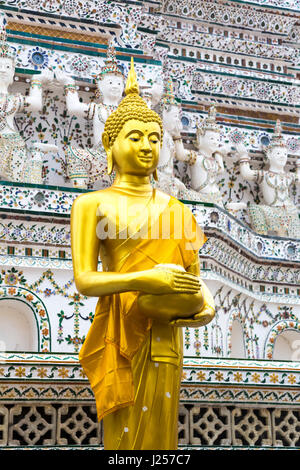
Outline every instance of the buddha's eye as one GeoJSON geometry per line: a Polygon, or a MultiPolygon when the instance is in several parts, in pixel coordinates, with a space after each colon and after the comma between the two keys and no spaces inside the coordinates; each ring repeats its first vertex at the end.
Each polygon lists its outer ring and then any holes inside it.
{"type": "Polygon", "coordinates": [[[150,142],[154,144],[156,144],[158,141],[158,139],[150,139],[150,142]]]}
{"type": "Polygon", "coordinates": [[[138,142],[139,140],[139,138],[137,137],[130,137],[130,140],[134,142],[138,142]]]}

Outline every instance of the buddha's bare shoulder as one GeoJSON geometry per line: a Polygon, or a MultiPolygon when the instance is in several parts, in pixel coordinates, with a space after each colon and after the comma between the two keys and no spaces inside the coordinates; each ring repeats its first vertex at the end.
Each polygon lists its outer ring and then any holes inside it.
{"type": "Polygon", "coordinates": [[[101,190],[93,191],[82,194],[75,199],[72,206],[72,211],[81,209],[87,210],[91,209],[92,211],[96,206],[96,208],[102,203],[106,202],[112,194],[111,188],[106,188],[101,190]]]}

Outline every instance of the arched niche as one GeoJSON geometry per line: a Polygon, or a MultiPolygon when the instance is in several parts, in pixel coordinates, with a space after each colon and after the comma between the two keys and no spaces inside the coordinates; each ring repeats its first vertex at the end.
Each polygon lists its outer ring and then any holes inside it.
{"type": "Polygon", "coordinates": [[[51,352],[51,326],[49,316],[45,305],[38,295],[20,286],[2,286],[0,289],[0,312],[3,312],[1,316],[0,335],[0,340],[4,341],[3,337],[6,330],[7,343],[4,347],[0,344],[2,350],[10,351],[8,349],[16,347],[22,350],[27,344],[30,351],[41,352],[51,352]],[[25,331],[31,333],[31,340],[27,343],[25,337],[21,344],[19,340],[13,343],[9,328],[13,324],[18,324],[20,329],[22,324],[25,331]]]}
{"type": "Polygon", "coordinates": [[[300,331],[290,330],[286,330],[279,334],[276,338],[273,350],[273,360],[287,360],[291,361],[295,360],[300,361],[300,331]]]}
{"type": "Polygon", "coordinates": [[[39,338],[38,327],[33,309],[26,303],[17,299],[10,298],[12,299],[0,299],[0,335],[1,349],[8,351],[20,351],[29,352],[38,350],[38,336],[39,338]]]}
{"type": "Polygon", "coordinates": [[[281,360],[300,361],[300,322],[293,320],[281,320],[273,325],[266,339],[264,351],[264,356],[266,359],[281,360]]]}
{"type": "Polygon", "coordinates": [[[244,333],[243,328],[241,322],[237,319],[233,319],[231,325],[231,329],[230,350],[230,357],[235,358],[246,358],[245,348],[244,341],[244,333]]]}

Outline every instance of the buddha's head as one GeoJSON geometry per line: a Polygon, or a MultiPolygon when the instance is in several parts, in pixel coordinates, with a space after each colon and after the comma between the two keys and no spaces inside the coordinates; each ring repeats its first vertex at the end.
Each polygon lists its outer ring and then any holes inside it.
{"type": "Polygon", "coordinates": [[[118,174],[130,174],[140,176],[149,176],[152,174],[156,179],[156,168],[158,164],[163,131],[162,128],[162,123],[159,115],[149,108],[146,103],[140,96],[132,59],[131,66],[125,90],[126,96],[122,101],[115,112],[110,115],[106,121],[102,138],[103,145],[107,153],[108,173],[110,174],[114,168],[118,174]]]}

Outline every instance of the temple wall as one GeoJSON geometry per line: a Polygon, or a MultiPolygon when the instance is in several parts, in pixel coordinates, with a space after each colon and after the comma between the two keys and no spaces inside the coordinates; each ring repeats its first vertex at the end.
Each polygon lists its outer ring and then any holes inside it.
{"type": "MultiPolygon", "coordinates": [[[[253,168],[265,168],[263,149],[270,141],[277,118],[281,120],[289,151],[287,170],[294,171],[299,154],[300,62],[299,56],[300,12],[297,0],[199,1],[183,0],[99,2],[13,0],[2,2],[1,8],[7,16],[10,45],[16,48],[17,58],[15,80],[10,91],[28,93],[30,76],[47,68],[63,70],[73,76],[84,103],[96,98],[93,77],[104,63],[109,40],[115,44],[118,59],[126,75],[133,55],[142,92],[158,80],[172,78],[176,95],[182,102],[183,140],[186,148],[194,148],[196,127],[207,115],[208,107],[215,103],[224,143],[233,143],[243,136],[250,155],[253,168]]],[[[44,105],[41,113],[24,113],[17,116],[16,125],[29,147],[35,140],[55,144],[59,151],[45,155],[42,186],[1,181],[0,204],[0,411],[0,445],[6,447],[58,447],[102,448],[101,429],[96,423],[93,395],[79,365],[77,355],[93,318],[96,300],[78,295],[73,281],[69,221],[72,202],[82,191],[73,187],[66,174],[65,146],[70,143],[81,148],[91,145],[93,134],[91,122],[68,115],[63,88],[55,83],[43,92],[44,105]],[[30,422],[30,414],[36,417],[36,428],[32,423],[33,437],[22,429],[22,424],[30,422]],[[82,433],[79,438],[72,429],[71,422],[77,423],[82,433]],[[38,422],[48,423],[44,432],[38,428],[38,422]],[[80,413],[86,426],[78,424],[80,413]]],[[[184,330],[184,361],[179,426],[180,446],[186,448],[262,448],[299,447],[299,427],[300,295],[300,240],[256,234],[250,227],[247,212],[241,211],[234,215],[212,204],[190,202],[190,207],[209,239],[200,252],[201,273],[215,297],[217,317],[205,328],[184,330]],[[252,436],[253,422],[261,427],[252,436]]],[[[261,202],[262,198],[257,185],[242,180],[236,156],[225,158],[225,173],[219,177],[219,185],[224,201],[261,202]]],[[[190,186],[189,171],[185,164],[175,161],[176,175],[190,186]]],[[[300,203],[299,186],[291,188],[294,205],[300,203]]]]}

